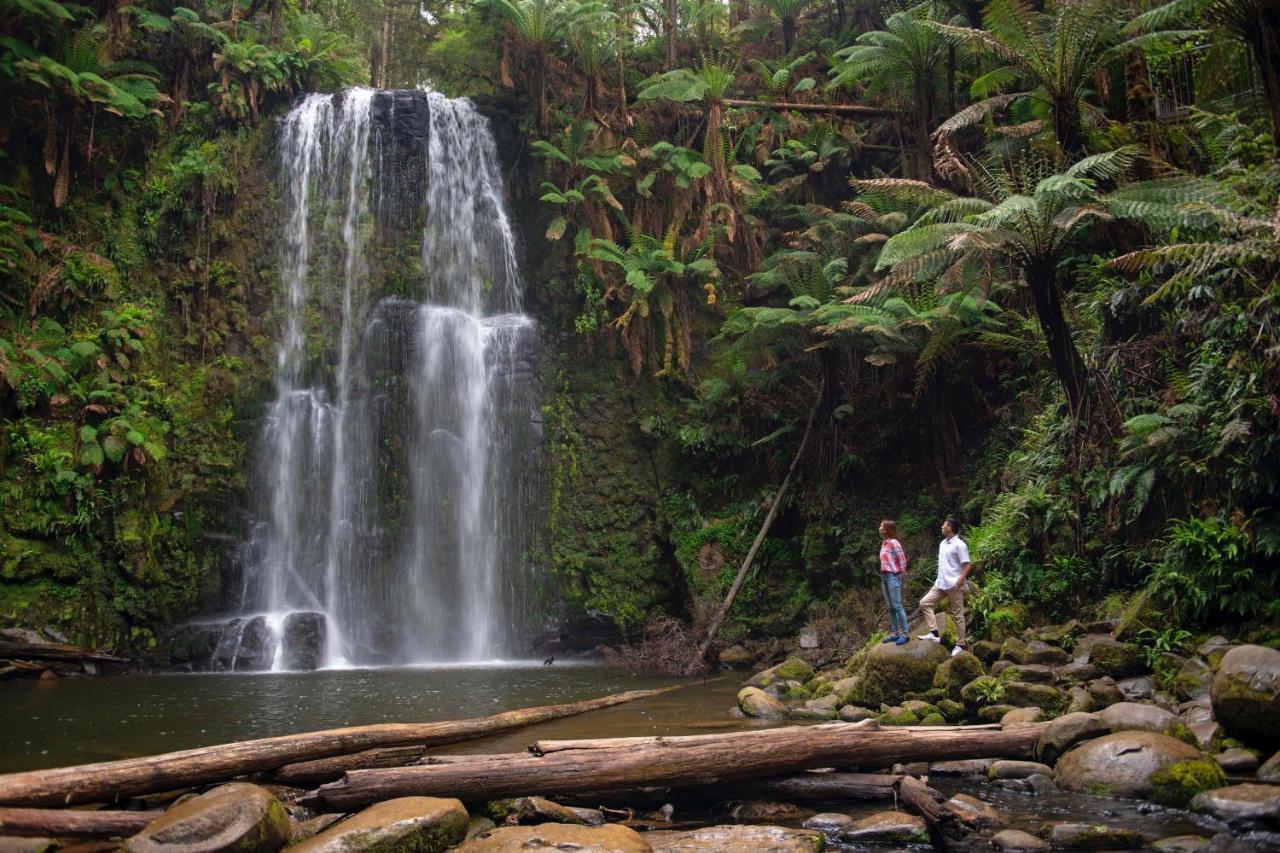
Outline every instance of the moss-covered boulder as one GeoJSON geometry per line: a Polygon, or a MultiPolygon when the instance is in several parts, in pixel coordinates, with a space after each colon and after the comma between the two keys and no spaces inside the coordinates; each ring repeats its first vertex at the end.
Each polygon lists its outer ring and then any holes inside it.
{"type": "Polygon", "coordinates": [[[1062,850],[1120,850],[1141,848],[1145,842],[1143,836],[1135,830],[1122,827],[1072,822],[1055,823],[1048,831],[1048,840],[1052,848],[1062,850]]]}
{"type": "Polygon", "coordinates": [[[1063,649],[1038,640],[1033,640],[1029,643],[1016,638],[1009,638],[1002,644],[1001,657],[1016,664],[1042,664],[1051,666],[1065,664],[1071,660],[1071,656],[1063,649]]]}
{"type": "Polygon", "coordinates": [[[981,640],[969,643],[969,650],[986,666],[990,666],[999,658],[1001,647],[999,643],[988,640],[981,640]]]}
{"type": "Polygon", "coordinates": [[[984,668],[977,656],[969,652],[963,652],[949,658],[936,668],[932,687],[946,691],[947,695],[953,698],[958,698],[964,685],[985,674],[984,668]]]}
{"type": "Polygon", "coordinates": [[[1092,664],[1105,674],[1117,680],[1138,675],[1146,670],[1139,647],[1133,644],[1106,638],[1098,638],[1090,645],[1088,662],[1092,664]]]}
{"type": "Polygon", "coordinates": [[[780,681],[797,681],[802,685],[815,677],[815,671],[812,665],[802,659],[795,657],[791,657],[781,663],[757,673],[745,683],[745,686],[763,688],[780,681]]]}
{"type": "Polygon", "coordinates": [[[132,853],[251,853],[277,850],[284,846],[291,834],[288,815],[283,805],[266,789],[249,783],[228,783],[173,806],[124,843],[124,849],[132,853]]]}
{"type": "Polygon", "coordinates": [[[1151,731],[1178,737],[1186,727],[1177,716],[1168,710],[1150,704],[1129,702],[1121,702],[1109,706],[1098,713],[1098,717],[1114,732],[1125,731],[1151,731]]]}
{"type": "Polygon", "coordinates": [[[1254,645],[1234,647],[1224,655],[1212,684],[1211,695],[1215,717],[1231,735],[1260,744],[1280,744],[1280,666],[1280,650],[1254,645]]]}
{"type": "Polygon", "coordinates": [[[1191,657],[1181,664],[1174,679],[1172,688],[1175,695],[1180,699],[1187,701],[1205,694],[1211,690],[1214,673],[1207,661],[1197,657],[1191,657]]]}
{"type": "Polygon", "coordinates": [[[949,658],[950,652],[937,642],[913,640],[904,645],[882,644],[872,648],[867,656],[856,691],[850,698],[860,704],[875,706],[884,703],[900,702],[908,693],[926,691],[932,687],[937,668],[949,658]]]}
{"type": "Polygon", "coordinates": [[[1017,709],[1012,705],[1001,703],[997,704],[986,705],[978,709],[977,716],[980,721],[984,723],[998,723],[1009,713],[1017,709]]]}
{"type": "Polygon", "coordinates": [[[1082,635],[1086,632],[1084,627],[1077,619],[1072,619],[1063,624],[1046,626],[1028,629],[1024,634],[1026,639],[1039,641],[1062,647],[1072,645],[1075,638],[1082,635]]]}
{"type": "Polygon", "coordinates": [[[986,618],[986,633],[997,642],[1001,642],[1009,638],[1019,636],[1025,629],[1029,621],[1027,608],[1020,603],[1010,603],[995,608],[986,618]]]}
{"type": "Polygon", "coordinates": [[[971,711],[988,704],[1000,701],[1003,695],[1004,683],[994,676],[979,676],[963,686],[961,690],[961,699],[971,711]]]}
{"type": "Polygon", "coordinates": [[[1208,790],[1198,794],[1191,802],[1191,807],[1197,811],[1208,813],[1229,823],[1238,823],[1258,821],[1275,822],[1280,821],[1280,788],[1270,785],[1247,783],[1208,790]]]}
{"type": "Polygon", "coordinates": [[[1086,686],[1090,701],[1094,710],[1099,710],[1116,703],[1125,701],[1125,697],[1112,677],[1107,676],[1092,680],[1086,686]]]}
{"type": "Polygon", "coordinates": [[[780,701],[759,688],[753,687],[743,687],[737,695],[737,704],[742,713],[749,717],[765,719],[778,719],[785,718],[788,714],[787,706],[780,701]]]}
{"type": "Polygon", "coordinates": [[[853,825],[841,832],[841,841],[860,844],[908,844],[913,843],[928,844],[930,839],[925,823],[921,818],[896,811],[884,811],[856,821],[853,825]]]}
{"type": "Polygon", "coordinates": [[[434,853],[452,848],[466,837],[470,821],[466,808],[456,799],[425,797],[405,797],[380,802],[330,827],[318,835],[290,849],[302,853],[391,853],[395,851],[412,851],[416,853],[434,853]]]}
{"type": "Polygon", "coordinates": [[[1069,751],[1058,760],[1055,770],[1055,783],[1068,790],[1098,795],[1131,798],[1151,798],[1170,805],[1184,806],[1198,791],[1224,784],[1225,779],[1219,766],[1194,747],[1166,735],[1144,731],[1124,731],[1090,740],[1069,751]]]}
{"type": "Polygon", "coordinates": [[[1047,684],[1014,681],[1005,683],[1002,698],[1002,702],[1019,707],[1036,707],[1052,711],[1060,707],[1063,703],[1063,694],[1057,688],[1047,684]]]}
{"type": "Polygon", "coordinates": [[[880,724],[888,726],[907,726],[919,724],[920,718],[911,711],[901,706],[893,706],[879,714],[876,718],[880,724]]]}

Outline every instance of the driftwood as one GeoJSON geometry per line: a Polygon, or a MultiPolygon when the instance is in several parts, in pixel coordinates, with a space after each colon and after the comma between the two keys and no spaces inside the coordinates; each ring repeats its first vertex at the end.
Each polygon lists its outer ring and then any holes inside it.
{"type": "Polygon", "coordinates": [[[419,745],[383,748],[289,764],[274,771],[270,776],[278,783],[299,787],[306,787],[338,779],[348,770],[399,767],[415,763],[425,755],[427,746],[419,745]]]}
{"type": "Polygon", "coordinates": [[[988,757],[1030,758],[1044,725],[1033,725],[1007,730],[969,730],[964,727],[919,729],[881,728],[870,720],[862,723],[838,723],[713,735],[622,739],[613,746],[609,740],[577,742],[573,748],[559,748],[556,742],[539,742],[536,753],[452,756],[426,759],[426,763],[410,767],[348,771],[340,781],[323,785],[298,800],[302,803],[345,812],[381,800],[406,796],[448,796],[471,800],[657,785],[684,787],[779,775],[825,766],[881,768],[900,762],[988,757]]]}
{"type": "Polygon", "coordinates": [[[0,658],[32,660],[62,661],[80,663],[87,662],[128,663],[130,659],[104,652],[87,649],[73,645],[57,643],[29,643],[4,640],[0,640],[0,658]]]}
{"type": "Polygon", "coordinates": [[[84,811],[53,809],[0,808],[0,836],[117,838],[135,834],[163,813],[162,811],[84,811]]]}
{"type": "Polygon", "coordinates": [[[905,775],[898,778],[896,786],[897,795],[903,805],[923,818],[934,841],[937,842],[941,833],[942,813],[940,806],[941,795],[914,776],[905,775]]]}
{"type": "Polygon", "coordinates": [[[272,770],[298,762],[395,746],[435,746],[487,736],[557,718],[571,716],[677,690],[680,685],[653,690],[632,691],[579,702],[508,711],[486,717],[426,723],[380,724],[306,733],[232,743],[153,756],[0,776],[0,806],[62,806],[82,803],[111,801],[118,798],[225,780],[250,773],[272,770]]]}

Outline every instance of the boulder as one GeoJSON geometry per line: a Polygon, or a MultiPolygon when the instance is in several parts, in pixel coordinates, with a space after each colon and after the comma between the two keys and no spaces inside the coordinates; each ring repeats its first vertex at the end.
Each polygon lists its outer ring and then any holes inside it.
{"type": "Polygon", "coordinates": [[[1242,775],[1255,771],[1259,765],[1259,759],[1256,753],[1247,749],[1237,747],[1224,750],[1214,758],[1227,774],[1242,775]]]}
{"type": "Polygon", "coordinates": [[[507,821],[523,824],[534,824],[550,822],[595,826],[602,825],[605,821],[603,814],[595,809],[568,806],[553,802],[542,797],[530,796],[511,801],[507,821]]]}
{"type": "Polygon", "coordinates": [[[1086,661],[1078,661],[1074,660],[1064,665],[1057,667],[1053,670],[1056,680],[1060,682],[1072,683],[1092,680],[1102,675],[1101,671],[1094,665],[1086,661]]]}
{"type": "Polygon", "coordinates": [[[283,805],[263,787],[247,783],[229,783],[177,804],[147,825],[143,830],[126,841],[124,847],[130,853],[214,853],[218,851],[273,851],[285,846],[291,832],[288,815],[283,805]]]}
{"type": "Polygon", "coordinates": [[[1122,731],[1085,742],[1063,755],[1056,764],[1054,779],[1058,785],[1070,791],[1123,798],[1152,798],[1169,805],[1182,806],[1200,791],[1223,785],[1225,778],[1220,767],[1194,747],[1166,735],[1147,731],[1122,731]]]}
{"type": "Polygon", "coordinates": [[[961,690],[960,695],[965,705],[971,709],[975,709],[988,703],[987,697],[992,696],[996,697],[993,701],[998,701],[1004,689],[1003,683],[993,676],[981,676],[966,684],[961,690]]]}
{"type": "Polygon", "coordinates": [[[918,699],[909,699],[901,702],[901,707],[917,716],[919,719],[931,714],[939,713],[937,707],[931,703],[918,699]]]}
{"type": "Polygon", "coordinates": [[[1053,769],[1045,764],[1031,761],[1001,759],[993,762],[988,771],[988,778],[993,780],[1012,779],[1022,779],[1037,774],[1052,775],[1053,769]]]}
{"type": "Polygon", "coordinates": [[[1068,714],[1082,712],[1089,712],[1095,707],[1094,703],[1087,689],[1081,685],[1075,685],[1069,688],[1068,693],[1067,701],[1064,712],[1068,714]]]}
{"type": "Polygon", "coordinates": [[[867,708],[853,705],[845,705],[839,709],[838,715],[841,720],[847,722],[859,722],[866,719],[870,719],[875,717],[876,713],[867,708]]]}
{"type": "Polygon", "coordinates": [[[999,658],[1001,649],[1000,644],[989,640],[980,640],[969,644],[969,651],[977,657],[985,665],[990,666],[999,658]]]}
{"type": "Polygon", "coordinates": [[[1202,643],[1197,650],[1197,654],[1204,658],[1212,670],[1216,672],[1225,653],[1236,646],[1225,638],[1219,635],[1215,635],[1202,643]]]}
{"type": "Polygon", "coordinates": [[[807,702],[806,706],[789,708],[789,715],[792,719],[805,720],[830,721],[837,719],[838,715],[836,710],[829,708],[809,707],[807,702]]]}
{"type": "Polygon", "coordinates": [[[719,663],[724,667],[730,669],[746,669],[752,666],[757,660],[756,655],[741,645],[734,645],[720,651],[718,657],[719,663]]]}
{"type": "Polygon", "coordinates": [[[1090,645],[1088,661],[1108,676],[1117,679],[1122,679],[1138,675],[1144,672],[1145,668],[1139,647],[1133,644],[1122,642],[1108,638],[1098,638],[1090,645]]]}
{"type": "Polygon", "coordinates": [[[1003,815],[991,805],[968,794],[958,793],[942,804],[941,809],[961,825],[969,829],[984,829],[1002,826],[1007,822],[1003,815]]]}
{"type": "Polygon", "coordinates": [[[1141,834],[1131,829],[1095,824],[1066,822],[1054,824],[1049,832],[1049,842],[1055,849],[1078,850],[1106,850],[1135,849],[1143,846],[1144,839],[1141,834]]]}
{"type": "Polygon", "coordinates": [[[308,819],[299,821],[291,821],[291,831],[289,845],[296,845],[315,836],[343,818],[343,814],[321,814],[308,819]]]}
{"type": "Polygon", "coordinates": [[[856,693],[860,678],[856,676],[852,676],[839,679],[831,682],[831,695],[837,696],[839,700],[837,707],[847,704],[856,693]]]}
{"type": "Polygon", "coordinates": [[[986,776],[990,766],[994,763],[994,759],[967,759],[965,760],[958,760],[935,762],[929,765],[929,774],[934,775],[975,776],[986,776]]]}
{"type": "Polygon", "coordinates": [[[778,719],[785,718],[788,714],[787,706],[757,687],[744,687],[739,692],[737,696],[738,707],[746,716],[764,719],[778,719]]]}
{"type": "Polygon", "coordinates": [[[1000,703],[981,707],[978,711],[978,719],[985,723],[998,723],[1008,713],[1016,709],[1015,706],[1000,703]]]}
{"type": "Polygon", "coordinates": [[[1129,702],[1138,702],[1152,699],[1154,695],[1154,683],[1150,677],[1143,676],[1119,680],[1116,687],[1129,702]]]}
{"type": "Polygon", "coordinates": [[[876,718],[881,725],[892,726],[909,726],[918,725],[920,721],[918,717],[910,711],[900,706],[892,706],[881,712],[876,718]]]}
{"type": "Polygon", "coordinates": [[[1209,752],[1218,749],[1223,736],[1222,727],[1215,721],[1211,719],[1191,723],[1188,728],[1197,745],[1203,750],[1209,752]]]}
{"type": "Polygon", "coordinates": [[[815,811],[791,803],[760,800],[740,802],[732,808],[731,814],[733,818],[741,822],[773,823],[778,822],[800,822],[813,815],[815,811]]]}
{"type": "Polygon", "coordinates": [[[852,700],[860,704],[873,706],[901,701],[908,692],[924,692],[932,686],[936,669],[950,658],[950,652],[938,642],[913,640],[904,645],[880,644],[872,648],[867,656],[860,682],[852,700]]]}
{"type": "Polygon", "coordinates": [[[446,850],[464,840],[471,820],[463,804],[458,799],[427,797],[404,797],[379,802],[334,825],[307,841],[289,849],[301,853],[358,853],[362,851],[407,850],[424,853],[446,850]]]}
{"type": "Polygon", "coordinates": [[[1039,684],[1017,681],[1005,683],[1002,698],[1004,703],[1020,707],[1036,707],[1050,709],[1056,709],[1062,705],[1063,701],[1062,693],[1055,687],[1045,684],[1039,684]]]}
{"type": "Polygon", "coordinates": [[[1001,657],[1017,664],[1041,664],[1051,666],[1065,664],[1071,661],[1071,655],[1062,649],[1034,639],[1029,643],[1013,638],[1004,641],[1001,652],[1001,657]]]}
{"type": "Polygon", "coordinates": [[[808,709],[826,711],[831,711],[831,717],[835,717],[839,707],[844,704],[841,697],[833,693],[829,693],[819,698],[809,700],[804,703],[804,707],[808,709]]]}
{"type": "Polygon", "coordinates": [[[1041,760],[1052,763],[1073,746],[1082,741],[1102,736],[1110,732],[1111,728],[1099,715],[1079,712],[1072,712],[1051,721],[1041,735],[1037,744],[1036,753],[1041,760]]]}
{"type": "Polygon", "coordinates": [[[958,697],[964,685],[985,674],[981,661],[972,652],[963,652],[949,658],[939,665],[935,671],[932,684],[934,688],[945,690],[949,696],[958,697]]]}
{"type": "Polygon", "coordinates": [[[1118,689],[1114,680],[1108,676],[1091,681],[1086,685],[1094,710],[1100,710],[1117,703],[1125,701],[1123,694],[1118,689]]]}
{"type": "Polygon", "coordinates": [[[792,657],[782,663],[759,672],[746,682],[746,686],[764,688],[778,681],[786,681],[793,680],[802,683],[807,682],[815,676],[815,670],[810,664],[800,658],[792,657]]]}
{"type": "Polygon", "coordinates": [[[1181,666],[1174,680],[1173,691],[1179,699],[1189,700],[1209,693],[1214,675],[1213,671],[1206,661],[1197,657],[1193,657],[1186,660],[1181,666]]]}
{"type": "Polygon", "coordinates": [[[469,840],[496,828],[496,824],[491,818],[482,815],[472,818],[468,826],[465,840],[469,840]]]}
{"type": "Polygon", "coordinates": [[[1017,664],[1007,660],[1001,660],[992,665],[991,674],[996,675],[1007,681],[1024,681],[1036,683],[1054,683],[1057,679],[1053,668],[1043,664],[1017,664]]]}
{"type": "Polygon", "coordinates": [[[1086,633],[1085,627],[1076,619],[1072,619],[1061,625],[1052,625],[1026,629],[1023,636],[1029,640],[1036,640],[1054,645],[1061,646],[1065,644],[1069,645],[1077,637],[1086,633]]]}
{"type": "Polygon", "coordinates": [[[1273,744],[1280,743],[1280,727],[1275,724],[1280,718],[1280,650],[1254,645],[1234,647],[1224,655],[1212,685],[1211,696],[1216,719],[1234,736],[1260,743],[1273,744]]]}
{"type": "Polygon", "coordinates": [[[1157,732],[1173,736],[1183,725],[1177,716],[1171,712],[1153,705],[1130,702],[1121,702],[1109,706],[1097,714],[1115,732],[1128,730],[1157,732]]]}
{"type": "Polygon", "coordinates": [[[281,632],[281,648],[282,664],[285,669],[310,671],[318,668],[324,659],[327,636],[327,623],[324,613],[312,611],[299,611],[288,614],[284,621],[281,632]]]}
{"type": "Polygon", "coordinates": [[[828,838],[835,839],[854,824],[854,819],[848,815],[841,813],[818,813],[804,820],[803,827],[821,832],[828,838]]]}
{"type": "Polygon", "coordinates": [[[894,811],[886,811],[877,813],[857,821],[840,835],[841,841],[868,844],[890,844],[929,843],[930,839],[924,820],[916,816],[894,811]]]}
{"type": "Polygon", "coordinates": [[[1026,853],[1050,849],[1049,843],[1025,831],[1016,829],[1004,829],[992,835],[991,843],[994,848],[1009,853],[1026,853]]]}
{"type": "MultiPolygon", "coordinates": [[[[570,850],[576,853],[651,853],[656,849],[710,849],[693,847],[655,848],[633,829],[616,824],[597,827],[588,827],[558,824],[544,824],[536,826],[519,826],[501,827],[484,832],[454,848],[457,853],[527,853],[531,850],[570,850]]],[[[649,837],[676,834],[663,832],[648,833],[649,837]]]]}
{"type": "MultiPolygon", "coordinates": [[[[654,853],[681,853],[685,851],[705,851],[709,853],[732,850],[757,851],[764,853],[811,853],[824,847],[824,835],[818,830],[755,825],[722,825],[686,831],[657,831],[645,833],[642,839],[648,841],[654,853]]],[[[581,853],[577,848],[573,853],[581,853]]]]}
{"type": "Polygon", "coordinates": [[[1005,714],[1000,721],[1002,728],[1012,728],[1034,724],[1044,719],[1044,713],[1040,707],[1031,706],[1018,708],[1005,714]]]}
{"type": "Polygon", "coordinates": [[[1229,823],[1237,823],[1247,821],[1280,821],[1280,786],[1248,783],[1222,787],[1197,794],[1190,803],[1193,810],[1210,814],[1229,823]]]}
{"type": "Polygon", "coordinates": [[[1257,770],[1256,775],[1259,779],[1271,782],[1280,782],[1280,752],[1279,750],[1266,761],[1257,770]]]}

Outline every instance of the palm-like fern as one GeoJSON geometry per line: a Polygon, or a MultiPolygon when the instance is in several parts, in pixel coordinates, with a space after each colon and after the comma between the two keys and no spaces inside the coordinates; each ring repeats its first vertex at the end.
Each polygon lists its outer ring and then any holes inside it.
{"type": "Polygon", "coordinates": [[[1068,156],[1076,156],[1084,149],[1082,107],[1094,79],[1120,48],[1120,6],[1112,0],[1058,0],[1041,13],[1029,0],[990,0],[985,9],[982,29],[935,23],[931,24],[950,39],[997,58],[1002,64],[975,80],[970,89],[981,100],[953,116],[937,130],[944,139],[948,134],[977,121],[1017,99],[1032,97],[1047,107],[1058,144],[1068,156]],[[1016,92],[1005,91],[1019,83],[1016,92]]]}
{"type": "Polygon", "coordinates": [[[1217,196],[1214,188],[1193,179],[1174,178],[1129,185],[1105,193],[1100,185],[1114,182],[1130,170],[1137,156],[1131,148],[1083,158],[1060,173],[1033,159],[1016,170],[986,175],[981,182],[987,197],[959,197],[919,182],[890,179],[851,182],[864,192],[887,195],[929,208],[911,227],[887,240],[876,267],[918,279],[936,277],[946,286],[964,287],[1005,277],[1023,282],[1028,287],[1053,367],[1073,411],[1080,412],[1086,396],[1085,367],[1073,341],[1063,305],[1059,265],[1079,245],[1093,222],[1127,219],[1160,231],[1180,222],[1205,225],[1213,215],[1204,204],[1217,196]]]}

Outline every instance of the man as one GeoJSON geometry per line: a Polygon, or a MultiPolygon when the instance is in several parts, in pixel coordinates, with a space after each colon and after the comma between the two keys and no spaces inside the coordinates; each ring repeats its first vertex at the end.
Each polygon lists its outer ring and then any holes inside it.
{"type": "Polygon", "coordinates": [[[957,642],[952,652],[953,656],[966,650],[965,641],[964,586],[972,566],[967,545],[959,536],[960,522],[953,516],[949,516],[940,528],[944,538],[939,547],[938,556],[938,572],[934,587],[919,601],[929,632],[918,637],[922,640],[940,641],[935,610],[936,605],[945,602],[956,623],[957,642]]]}

